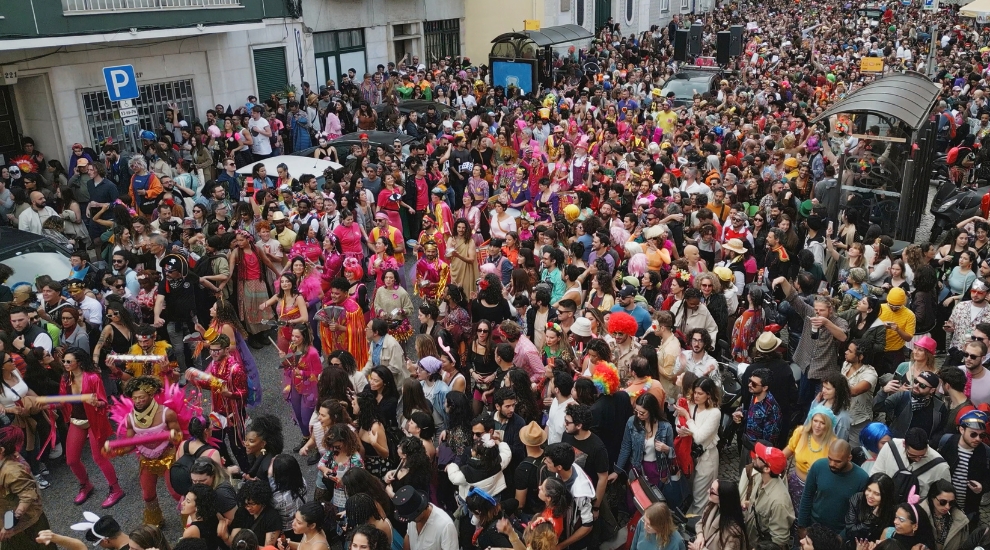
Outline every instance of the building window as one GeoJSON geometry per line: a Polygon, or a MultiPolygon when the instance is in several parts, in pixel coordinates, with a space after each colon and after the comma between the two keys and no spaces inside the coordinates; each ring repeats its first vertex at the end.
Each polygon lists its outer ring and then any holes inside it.
{"type": "Polygon", "coordinates": [[[662,13],[666,13],[670,11],[670,0],[659,0],[660,2],[660,9],[662,13]]]}
{"type": "Polygon", "coordinates": [[[634,17],[634,0],[626,0],[625,5],[626,17],[626,21],[627,25],[632,25],[634,17]]]}
{"type": "Polygon", "coordinates": [[[584,26],[585,22],[585,0],[576,0],[576,21],[578,26],[584,26]]]}
{"type": "MultiPolygon", "coordinates": [[[[418,55],[423,51],[422,44],[423,37],[422,32],[423,23],[418,22],[411,22],[397,23],[392,25],[392,39],[393,55],[392,59],[401,60],[408,57],[407,62],[414,55],[418,55]]],[[[431,59],[426,59],[427,62],[434,61],[431,59]]]]}
{"type": "Polygon", "coordinates": [[[360,82],[367,71],[366,58],[366,50],[363,29],[350,29],[346,30],[313,33],[313,38],[318,80],[320,84],[325,84],[327,80],[333,80],[338,89],[342,78],[350,68],[355,70],[355,80],[360,82]]]}
{"type": "MultiPolygon", "coordinates": [[[[139,85],[139,97],[132,100],[133,107],[138,110],[137,128],[148,129],[158,128],[165,119],[165,112],[171,103],[175,103],[186,120],[194,120],[198,118],[194,98],[193,80],[188,79],[165,82],[139,85]]],[[[116,104],[110,101],[107,91],[103,90],[82,93],[83,109],[88,128],[90,141],[88,145],[99,151],[100,142],[112,137],[115,142],[123,142],[131,151],[135,150],[132,143],[128,143],[127,136],[116,104]]]]}
{"type": "Polygon", "coordinates": [[[425,61],[431,61],[451,57],[456,57],[461,55],[460,36],[460,19],[446,19],[448,20],[428,21],[424,22],[425,52],[425,61]]]}
{"type": "Polygon", "coordinates": [[[259,101],[263,102],[268,99],[272,93],[282,92],[288,86],[287,67],[284,47],[276,47],[272,48],[261,48],[253,50],[254,65],[259,101]]]}
{"type": "Polygon", "coordinates": [[[689,7],[689,0],[681,0],[681,9],[684,10],[688,9],[689,7]]]}
{"type": "Polygon", "coordinates": [[[69,15],[101,14],[111,12],[145,12],[151,10],[183,10],[229,8],[242,8],[241,0],[61,0],[63,13],[69,15]]]}

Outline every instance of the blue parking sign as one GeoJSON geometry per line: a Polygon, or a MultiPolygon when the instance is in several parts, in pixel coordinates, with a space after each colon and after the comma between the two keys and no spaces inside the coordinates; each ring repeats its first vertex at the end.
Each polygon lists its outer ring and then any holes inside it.
{"type": "Polygon", "coordinates": [[[139,97],[139,91],[134,70],[131,65],[124,65],[120,66],[102,68],[110,100],[115,102],[139,97]]]}

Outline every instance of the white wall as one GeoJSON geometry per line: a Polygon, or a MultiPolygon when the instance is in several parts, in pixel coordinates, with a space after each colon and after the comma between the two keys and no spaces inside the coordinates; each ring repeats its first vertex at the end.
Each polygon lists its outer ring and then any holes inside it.
{"type": "MultiPolygon", "coordinates": [[[[465,17],[464,1],[482,1],[480,0],[302,0],[303,10],[303,21],[310,32],[320,32],[349,29],[364,29],[367,66],[371,72],[379,64],[385,65],[397,57],[392,43],[392,26],[401,23],[421,23],[428,20],[461,19],[465,17]]],[[[418,31],[418,54],[423,57],[422,25],[418,31]]],[[[463,24],[461,42],[464,48],[463,24]]]]}
{"type": "MultiPolygon", "coordinates": [[[[88,136],[81,97],[82,93],[106,88],[101,68],[118,64],[133,64],[140,84],[191,78],[195,95],[196,118],[204,117],[206,111],[218,103],[236,107],[244,104],[248,95],[258,95],[254,73],[252,48],[285,46],[289,82],[299,86],[301,82],[293,32],[301,24],[279,20],[268,20],[265,28],[222,34],[212,34],[170,41],[151,41],[128,43],[126,47],[74,46],[61,53],[17,64],[20,80],[14,87],[21,132],[34,138],[43,152],[58,151],[57,158],[65,158],[69,144],[86,141],[88,136]]],[[[303,59],[307,79],[315,79],[315,64],[312,54],[311,36],[303,34],[303,59]]],[[[5,64],[38,54],[37,49],[12,52],[0,52],[0,63],[5,64]]]]}

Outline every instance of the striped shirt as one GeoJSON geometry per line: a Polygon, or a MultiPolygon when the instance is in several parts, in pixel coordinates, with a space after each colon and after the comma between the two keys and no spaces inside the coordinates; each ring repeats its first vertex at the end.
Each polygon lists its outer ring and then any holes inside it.
{"type": "Polygon", "coordinates": [[[955,490],[957,504],[960,509],[964,509],[966,501],[968,478],[968,466],[974,450],[969,450],[960,445],[958,449],[958,462],[952,472],[951,480],[955,490]]]}

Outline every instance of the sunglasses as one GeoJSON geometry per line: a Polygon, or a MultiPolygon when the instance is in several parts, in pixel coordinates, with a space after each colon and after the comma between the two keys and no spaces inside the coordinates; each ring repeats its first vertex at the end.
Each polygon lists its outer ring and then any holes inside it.
{"type": "Polygon", "coordinates": [[[486,333],[490,332],[489,329],[482,328],[478,328],[476,332],[481,333],[486,333]]]}
{"type": "Polygon", "coordinates": [[[974,354],[964,354],[964,356],[974,360],[977,360],[982,359],[983,356],[974,354]]]}
{"type": "Polygon", "coordinates": [[[956,501],[953,499],[944,499],[936,498],[935,500],[939,505],[944,506],[950,505],[956,501]]]}

